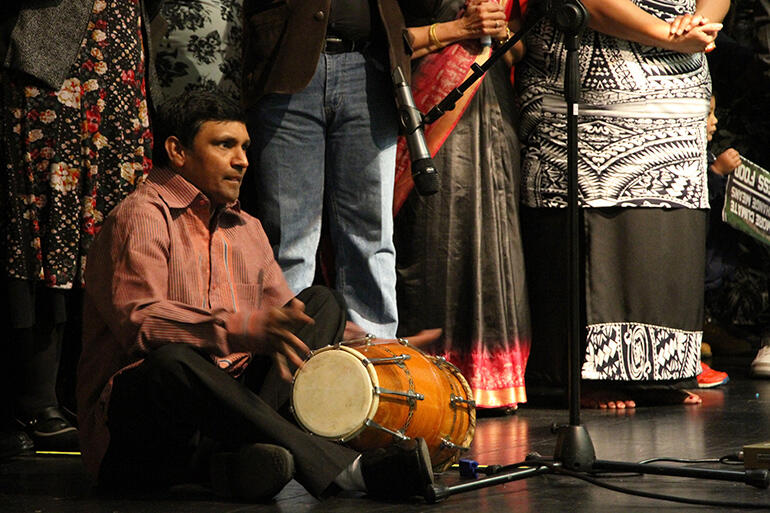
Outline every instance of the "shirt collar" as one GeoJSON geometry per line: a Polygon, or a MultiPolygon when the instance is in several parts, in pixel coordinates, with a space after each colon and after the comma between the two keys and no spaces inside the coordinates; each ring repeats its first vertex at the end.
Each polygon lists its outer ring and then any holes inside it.
{"type": "MultiPolygon", "coordinates": [[[[196,201],[204,201],[209,204],[208,198],[196,187],[175,171],[167,167],[155,167],[149,173],[146,181],[156,189],[161,197],[169,208],[188,208],[196,201]]],[[[231,209],[237,212],[241,211],[239,200],[225,206],[225,210],[231,209]]]]}

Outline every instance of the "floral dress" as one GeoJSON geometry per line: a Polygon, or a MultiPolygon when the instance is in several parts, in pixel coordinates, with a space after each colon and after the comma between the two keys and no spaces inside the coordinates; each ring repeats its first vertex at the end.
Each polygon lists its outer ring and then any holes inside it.
{"type": "Polygon", "coordinates": [[[69,76],[58,90],[53,90],[27,75],[12,71],[3,71],[2,105],[3,161],[5,168],[0,186],[2,223],[7,252],[4,256],[5,272],[11,278],[44,282],[45,286],[68,289],[81,284],[87,251],[96,232],[109,211],[141,182],[151,166],[152,137],[148,115],[140,5],[138,0],[95,0],[85,36],[69,76]]]}

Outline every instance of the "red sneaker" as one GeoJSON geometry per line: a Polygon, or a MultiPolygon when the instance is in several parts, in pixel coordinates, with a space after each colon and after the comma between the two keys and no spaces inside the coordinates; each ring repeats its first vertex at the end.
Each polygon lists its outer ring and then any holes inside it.
{"type": "Polygon", "coordinates": [[[699,388],[712,388],[725,384],[730,381],[728,374],[724,372],[714,370],[705,363],[700,361],[702,372],[696,377],[699,388]]]}

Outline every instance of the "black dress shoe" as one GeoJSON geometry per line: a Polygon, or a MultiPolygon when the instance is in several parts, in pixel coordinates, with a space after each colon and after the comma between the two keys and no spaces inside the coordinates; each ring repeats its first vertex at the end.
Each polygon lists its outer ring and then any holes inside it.
{"type": "Polygon", "coordinates": [[[293,478],[295,470],[292,454],[286,449],[277,445],[255,443],[250,445],[246,445],[234,452],[218,452],[211,455],[210,474],[212,487],[217,494],[224,497],[253,502],[263,502],[271,499],[280,492],[289,481],[293,478]]]}
{"type": "Polygon", "coordinates": [[[8,459],[34,447],[34,444],[27,434],[21,431],[16,431],[12,432],[0,432],[0,460],[8,459]]]}
{"type": "Polygon", "coordinates": [[[404,499],[416,496],[424,497],[427,487],[434,484],[434,479],[428,447],[422,438],[399,441],[391,446],[366,452],[362,455],[361,468],[368,495],[376,499],[393,500],[404,499]]]}
{"type": "Polygon", "coordinates": [[[36,412],[30,420],[19,422],[26,427],[27,432],[34,442],[36,449],[41,450],[64,451],[79,451],[78,431],[66,417],[64,413],[57,407],[48,407],[36,412]]]}

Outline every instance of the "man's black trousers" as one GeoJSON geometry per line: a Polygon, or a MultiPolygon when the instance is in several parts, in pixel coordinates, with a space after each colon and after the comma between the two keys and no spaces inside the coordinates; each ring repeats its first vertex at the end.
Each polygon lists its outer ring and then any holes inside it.
{"type": "MultiPolygon", "coordinates": [[[[294,458],[297,479],[312,495],[321,496],[337,475],[357,458],[357,452],[306,433],[287,419],[290,384],[281,379],[268,357],[256,357],[241,377],[236,380],[215,365],[209,356],[186,344],[168,344],[153,352],[137,367],[124,372],[115,378],[108,414],[110,445],[100,468],[99,485],[109,489],[153,488],[194,481],[205,481],[208,469],[207,460],[213,450],[232,450],[243,444],[259,442],[279,445],[289,450],[294,458]]],[[[295,332],[312,350],[341,340],[346,320],[344,303],[339,295],[323,287],[310,287],[296,297],[306,304],[306,312],[316,323],[304,326],[295,332]]]]}

